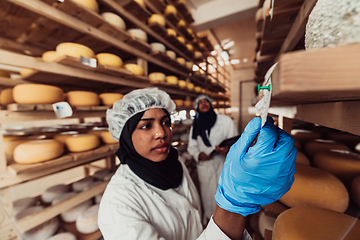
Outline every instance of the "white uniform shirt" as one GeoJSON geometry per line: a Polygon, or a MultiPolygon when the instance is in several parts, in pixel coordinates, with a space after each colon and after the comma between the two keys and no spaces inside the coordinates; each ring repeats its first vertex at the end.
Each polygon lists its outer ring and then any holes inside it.
{"type": "Polygon", "coordinates": [[[176,189],[162,190],[146,183],[141,179],[126,165],[120,165],[118,169],[108,185],[103,195],[100,205],[98,219],[98,224],[103,236],[105,240],[145,240],[157,239],[176,240],[188,240],[197,239],[201,240],[210,239],[222,240],[229,239],[217,226],[212,220],[204,231],[201,223],[200,200],[195,187],[185,166],[183,164],[184,176],[181,185],[176,189]]]}

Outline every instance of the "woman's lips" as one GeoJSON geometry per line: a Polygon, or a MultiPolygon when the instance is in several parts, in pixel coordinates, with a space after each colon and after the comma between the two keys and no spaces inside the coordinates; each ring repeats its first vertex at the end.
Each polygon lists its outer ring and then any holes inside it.
{"type": "Polygon", "coordinates": [[[152,149],[156,152],[161,153],[166,153],[168,151],[169,145],[167,144],[160,144],[158,145],[154,148],[152,149]]]}

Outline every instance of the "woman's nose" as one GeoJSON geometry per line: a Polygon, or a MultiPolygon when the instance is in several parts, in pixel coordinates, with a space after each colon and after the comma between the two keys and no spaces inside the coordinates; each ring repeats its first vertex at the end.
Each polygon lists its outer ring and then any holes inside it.
{"type": "Polygon", "coordinates": [[[155,133],[155,137],[156,139],[160,138],[164,138],[166,135],[166,133],[162,125],[161,127],[160,125],[156,128],[155,133]]]}

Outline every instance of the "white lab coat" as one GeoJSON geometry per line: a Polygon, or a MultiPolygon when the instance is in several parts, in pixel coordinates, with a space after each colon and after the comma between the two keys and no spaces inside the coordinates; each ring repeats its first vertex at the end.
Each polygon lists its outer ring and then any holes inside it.
{"type": "MultiPolygon", "coordinates": [[[[211,219],[207,227],[204,231],[201,223],[200,200],[197,191],[185,166],[183,164],[184,174],[181,185],[176,189],[162,190],[146,183],[141,179],[126,165],[121,164],[109,183],[103,195],[100,205],[98,217],[98,225],[105,240],[150,240],[154,239],[179,240],[191,240],[195,239],[202,240],[208,239],[225,240],[230,240],[217,226],[211,219]]],[[[246,231],[244,231],[244,239],[250,239],[246,231]]]]}
{"type": "Polygon", "coordinates": [[[189,137],[188,146],[187,150],[193,157],[197,163],[198,178],[199,178],[201,196],[204,209],[204,215],[208,220],[212,216],[215,210],[216,206],[216,202],[214,198],[217,190],[218,185],[218,181],[225,161],[225,156],[218,154],[214,156],[211,160],[207,161],[199,161],[198,157],[200,152],[204,152],[206,154],[210,154],[215,148],[215,146],[220,144],[224,140],[238,135],[237,129],[233,121],[229,116],[221,114],[217,114],[217,118],[215,123],[210,131],[210,135],[207,134],[211,147],[206,146],[200,136],[197,137],[197,139],[192,139],[193,126],[191,127],[189,137]]]}

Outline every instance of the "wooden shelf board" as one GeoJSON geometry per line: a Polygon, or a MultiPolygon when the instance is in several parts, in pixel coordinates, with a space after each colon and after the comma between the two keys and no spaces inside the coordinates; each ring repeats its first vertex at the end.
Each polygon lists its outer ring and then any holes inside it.
{"type": "Polygon", "coordinates": [[[151,4],[155,6],[160,12],[163,12],[165,10],[166,6],[166,4],[161,0],[148,0],[151,4]]]}
{"type": "Polygon", "coordinates": [[[140,40],[139,40],[135,38],[129,38],[127,41],[126,39],[126,43],[135,48],[143,52],[147,52],[150,51],[151,47],[147,42],[140,40]]]}
{"type": "Polygon", "coordinates": [[[134,75],[129,71],[123,68],[116,67],[107,65],[100,65],[98,64],[96,71],[99,72],[107,74],[124,78],[127,77],[134,75]]]}
{"type": "Polygon", "coordinates": [[[130,38],[130,36],[126,31],[116,27],[105,21],[97,27],[100,30],[104,32],[109,35],[114,37],[121,41],[125,41],[130,38]]]}
{"type": "Polygon", "coordinates": [[[157,22],[149,24],[149,26],[152,30],[158,34],[163,37],[167,35],[167,29],[164,27],[160,25],[157,22]]]}
{"type": "Polygon", "coordinates": [[[135,1],[130,0],[115,0],[115,2],[119,4],[121,6],[139,19],[143,21],[147,20],[151,15],[151,13],[145,8],[140,5],[135,1]]]}

